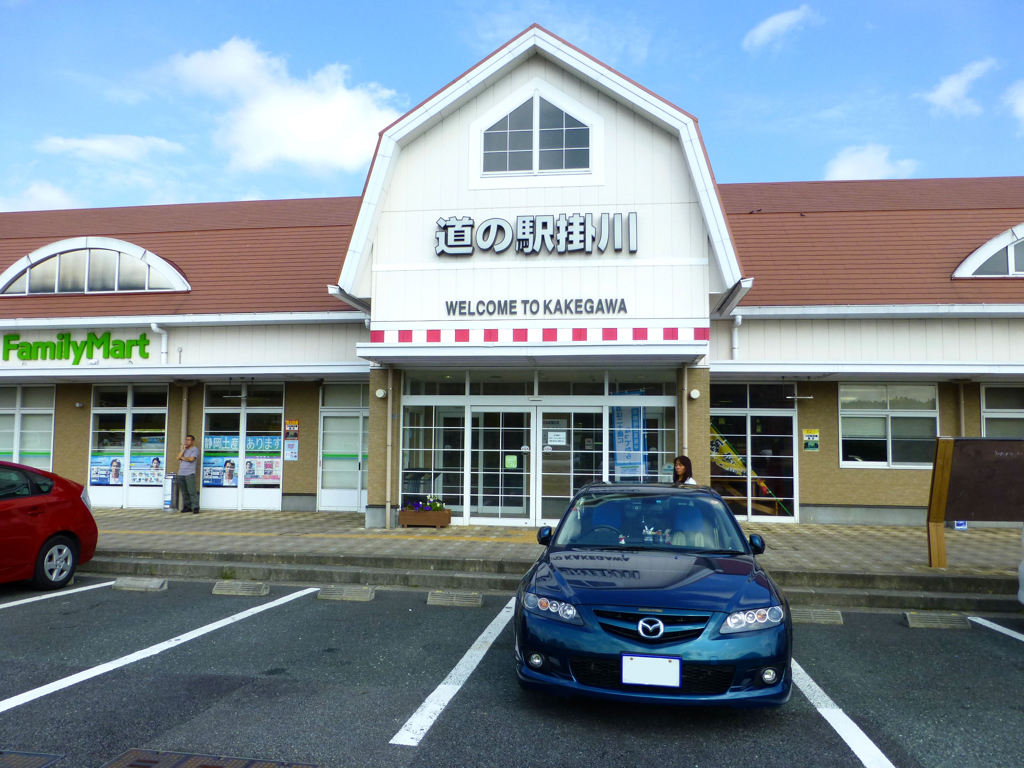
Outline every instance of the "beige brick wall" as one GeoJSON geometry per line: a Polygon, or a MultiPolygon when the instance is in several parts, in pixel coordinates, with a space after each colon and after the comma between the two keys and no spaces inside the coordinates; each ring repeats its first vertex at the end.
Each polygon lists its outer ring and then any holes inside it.
{"type": "Polygon", "coordinates": [[[299,420],[299,461],[283,461],[282,492],[286,494],[317,494],[317,477],[319,462],[319,437],[320,431],[319,418],[320,382],[287,382],[285,389],[285,399],[284,420],[299,420]]]}
{"type": "Polygon", "coordinates": [[[684,370],[680,368],[677,378],[677,443],[681,449],[691,460],[695,480],[701,484],[708,484],[710,480],[710,376],[708,368],[689,368],[684,375],[684,370]],[[686,445],[684,445],[684,427],[683,418],[684,410],[689,423],[686,432],[686,445]],[[696,400],[690,399],[688,392],[694,389],[698,390],[700,394],[696,400]]]}
{"type": "MultiPolygon", "coordinates": [[[[388,429],[388,398],[377,398],[375,392],[379,389],[388,390],[388,371],[383,369],[374,369],[370,371],[369,388],[369,434],[368,505],[386,504],[387,449],[388,429]]],[[[391,396],[391,419],[392,459],[391,472],[392,504],[396,506],[399,502],[400,448],[400,436],[399,431],[401,407],[401,372],[396,369],[393,373],[391,396]]]]}
{"type": "Polygon", "coordinates": [[[88,483],[91,423],[90,425],[92,384],[58,384],[55,389],[55,403],[52,466],[54,472],[84,485],[88,483]],[[81,403],[82,407],[76,407],[76,403],[81,403]]]}

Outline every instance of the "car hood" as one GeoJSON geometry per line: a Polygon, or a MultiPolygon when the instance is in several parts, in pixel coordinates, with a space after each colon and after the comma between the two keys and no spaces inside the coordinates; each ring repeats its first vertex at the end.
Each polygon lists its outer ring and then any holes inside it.
{"type": "Polygon", "coordinates": [[[642,551],[583,549],[547,550],[538,560],[530,575],[531,586],[540,594],[552,596],[560,595],[578,605],[655,606],[726,612],[774,603],[773,584],[750,555],[725,556],[651,550],[642,551]]]}

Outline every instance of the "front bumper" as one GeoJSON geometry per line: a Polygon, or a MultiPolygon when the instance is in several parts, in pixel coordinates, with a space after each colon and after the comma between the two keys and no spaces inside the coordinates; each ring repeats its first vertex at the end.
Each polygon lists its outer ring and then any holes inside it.
{"type": "Polygon", "coordinates": [[[777,706],[788,702],[792,687],[791,657],[791,632],[786,623],[774,628],[722,636],[709,626],[700,637],[677,643],[651,645],[613,636],[586,620],[583,626],[573,625],[519,611],[516,617],[515,667],[519,683],[524,687],[561,695],[592,697],[618,701],[681,705],[716,706],[777,706]],[[622,658],[624,654],[668,657],[680,659],[680,685],[676,687],[622,683],[622,658]],[[762,682],[761,673],[767,667],[772,667],[778,672],[778,680],[770,686],[762,682]],[[526,663],[531,654],[540,654],[544,661],[538,669],[526,663]]]}

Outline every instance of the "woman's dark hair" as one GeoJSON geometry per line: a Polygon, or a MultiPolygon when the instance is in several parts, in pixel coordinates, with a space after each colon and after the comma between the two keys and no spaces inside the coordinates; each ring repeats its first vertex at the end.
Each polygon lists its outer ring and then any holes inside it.
{"type": "Polygon", "coordinates": [[[684,483],[693,476],[692,463],[688,456],[682,455],[675,457],[673,464],[673,483],[684,483]],[[681,475],[676,467],[677,463],[682,465],[683,469],[681,475]]]}

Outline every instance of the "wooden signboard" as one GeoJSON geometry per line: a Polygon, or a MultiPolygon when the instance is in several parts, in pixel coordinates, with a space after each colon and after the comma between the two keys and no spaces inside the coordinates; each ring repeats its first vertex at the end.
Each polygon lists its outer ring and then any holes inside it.
{"type": "Polygon", "coordinates": [[[950,520],[1015,522],[1024,521],[1024,439],[957,438],[939,437],[937,441],[928,511],[929,566],[946,568],[946,558],[944,532],[945,522],[950,520]]]}

